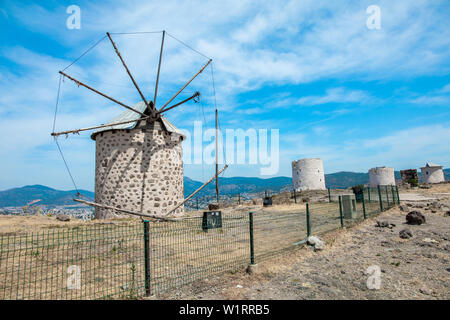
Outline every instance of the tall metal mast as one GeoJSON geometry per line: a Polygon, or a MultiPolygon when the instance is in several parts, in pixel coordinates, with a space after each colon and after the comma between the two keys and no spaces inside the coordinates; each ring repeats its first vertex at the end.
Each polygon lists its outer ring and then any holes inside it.
{"type": "Polygon", "coordinates": [[[217,203],[219,203],[219,194],[218,169],[218,111],[216,108],[215,113],[215,120],[216,138],[216,142],[215,140],[216,146],[215,144],[216,150],[215,154],[216,158],[216,162],[215,166],[216,174],[216,193],[217,203]]]}

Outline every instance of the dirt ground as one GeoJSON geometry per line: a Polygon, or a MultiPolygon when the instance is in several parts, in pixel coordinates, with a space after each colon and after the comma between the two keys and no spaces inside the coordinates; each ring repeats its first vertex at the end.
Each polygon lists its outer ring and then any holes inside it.
{"type": "Polygon", "coordinates": [[[415,189],[403,190],[401,194],[409,195],[399,208],[394,208],[349,229],[342,229],[326,235],[322,239],[326,242],[324,250],[315,252],[308,246],[304,246],[286,255],[259,263],[257,273],[250,275],[244,272],[223,275],[194,283],[171,293],[153,297],[153,299],[379,299],[450,299],[450,206],[450,184],[440,184],[428,189],[415,189]],[[373,265],[380,267],[380,289],[369,289],[366,284],[369,277],[366,270],[373,265]],[[406,225],[405,214],[413,210],[421,211],[426,216],[426,223],[421,225],[406,225]],[[414,235],[409,239],[401,239],[398,232],[407,227],[414,235]],[[376,221],[386,221],[395,226],[387,227],[376,227],[376,221]],[[423,201],[424,197],[434,199],[423,201]]]}

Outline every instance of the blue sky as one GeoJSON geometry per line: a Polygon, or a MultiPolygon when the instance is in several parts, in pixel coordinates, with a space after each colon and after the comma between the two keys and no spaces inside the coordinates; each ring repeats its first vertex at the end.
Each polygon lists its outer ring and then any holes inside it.
{"type": "MultiPolygon", "coordinates": [[[[305,157],[323,158],[325,172],[348,171],[366,172],[371,167],[385,165],[399,169],[418,168],[428,161],[450,167],[450,5],[448,1],[287,1],[207,1],[110,1],[16,1],[2,0],[0,11],[0,189],[39,183],[62,189],[73,188],[51,136],[59,77],[57,73],[108,32],[126,32],[165,30],[214,60],[216,95],[222,129],[231,128],[280,129],[280,170],[276,175],[291,176],[290,161],[305,157]],[[381,29],[368,30],[366,8],[377,4],[381,10],[381,29]],[[75,4],[81,8],[81,29],[68,29],[66,8],[75,4]]],[[[106,39],[66,71],[72,75],[130,105],[138,102],[139,98],[107,39],[106,39]]],[[[123,110],[119,107],[66,80],[62,83],[56,129],[69,129],[105,123],[123,110]]],[[[118,47],[140,86],[148,97],[152,99],[161,34],[113,35],[118,47]]],[[[172,38],[167,36],[158,99],[160,105],[206,62],[205,58],[193,52],[172,38]]],[[[192,130],[194,120],[203,120],[207,129],[213,126],[214,108],[210,69],[206,69],[179,98],[178,102],[200,89],[202,99],[200,104],[191,103],[171,111],[166,115],[177,127],[192,130]]],[[[59,139],[78,187],[93,190],[95,144],[86,133],[59,139]]],[[[211,165],[185,165],[185,175],[198,180],[208,179],[214,172],[211,165]]],[[[259,165],[234,165],[228,169],[225,176],[260,176],[259,165]]]]}

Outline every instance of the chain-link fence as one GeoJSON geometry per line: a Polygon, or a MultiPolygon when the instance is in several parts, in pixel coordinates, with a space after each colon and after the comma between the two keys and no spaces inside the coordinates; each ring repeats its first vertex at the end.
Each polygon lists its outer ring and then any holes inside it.
{"type": "Polygon", "coordinates": [[[59,228],[27,234],[0,234],[0,299],[131,299],[165,292],[195,281],[203,280],[213,275],[242,268],[249,264],[254,264],[297,247],[310,235],[319,235],[338,228],[350,226],[389,208],[399,203],[398,190],[396,186],[381,186],[377,188],[363,188],[361,197],[346,193],[319,203],[300,203],[282,211],[268,210],[252,213],[236,212],[213,216],[213,223],[208,220],[208,215],[186,218],[177,221],[104,223],[66,228],[59,228]]]}

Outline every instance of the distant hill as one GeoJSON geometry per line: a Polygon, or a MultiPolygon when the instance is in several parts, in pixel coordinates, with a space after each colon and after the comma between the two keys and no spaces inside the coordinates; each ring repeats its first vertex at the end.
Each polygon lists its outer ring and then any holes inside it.
{"type": "MultiPolygon", "coordinates": [[[[33,185],[1,191],[0,192],[0,207],[15,206],[23,206],[32,201],[40,199],[35,205],[70,205],[75,204],[72,199],[76,193],[76,190],[63,191],[40,185],[33,185]]],[[[219,177],[220,189],[221,195],[235,195],[239,193],[253,193],[264,192],[264,190],[270,190],[275,193],[284,190],[292,190],[292,181],[291,177],[276,177],[265,179],[253,177],[219,177]]],[[[347,172],[343,171],[325,175],[326,185],[329,188],[346,188],[360,184],[364,184],[369,182],[369,177],[368,173],[347,172]]],[[[185,177],[184,182],[185,198],[201,186],[202,182],[185,177]]],[[[215,194],[215,183],[213,182],[197,193],[201,196],[215,194]]],[[[94,193],[86,190],[80,190],[81,194],[89,198],[94,199],[94,193]]],[[[444,173],[446,180],[450,180],[450,169],[444,169],[444,173]]],[[[400,171],[395,171],[395,178],[400,180],[400,171]]]]}
{"type": "MultiPolygon", "coordinates": [[[[58,190],[42,185],[32,185],[19,188],[15,188],[3,191],[0,191],[0,207],[17,206],[24,206],[32,201],[40,199],[42,201],[36,202],[36,205],[72,205],[76,203],[72,199],[76,194],[76,190],[64,191],[58,190]]],[[[94,193],[86,190],[80,190],[80,193],[85,196],[94,199],[94,193]]]]}

